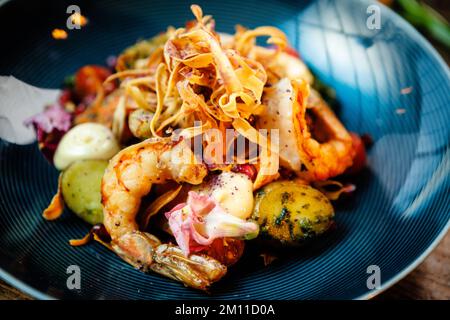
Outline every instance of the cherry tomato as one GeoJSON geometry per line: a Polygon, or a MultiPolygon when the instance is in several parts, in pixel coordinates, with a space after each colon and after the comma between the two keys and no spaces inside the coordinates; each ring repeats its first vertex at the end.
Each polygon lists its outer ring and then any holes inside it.
{"type": "Polygon", "coordinates": [[[233,265],[239,260],[243,253],[245,245],[245,242],[242,240],[231,238],[218,238],[213,241],[211,245],[199,252],[204,253],[213,258],[217,260],[227,266],[233,265]]]}
{"type": "Polygon", "coordinates": [[[355,151],[355,155],[353,159],[353,163],[351,167],[347,169],[346,173],[351,175],[357,173],[363,169],[366,165],[367,161],[366,151],[365,146],[360,136],[355,133],[350,133],[350,134],[352,138],[353,148],[355,151]]]}
{"type": "MultiPolygon", "coordinates": [[[[111,75],[111,71],[107,68],[100,66],[92,65],[88,65],[83,67],[78,70],[75,76],[75,91],[81,100],[85,97],[91,95],[95,95],[102,85],[104,81],[107,77],[111,75]]],[[[108,91],[112,91],[111,85],[108,89],[108,91]]]]}

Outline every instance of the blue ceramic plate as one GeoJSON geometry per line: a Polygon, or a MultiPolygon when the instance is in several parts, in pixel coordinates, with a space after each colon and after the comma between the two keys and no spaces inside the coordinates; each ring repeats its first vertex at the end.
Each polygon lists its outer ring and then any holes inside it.
{"type": "MultiPolygon", "coordinates": [[[[448,230],[450,213],[450,161],[449,148],[450,90],[449,69],[429,44],[408,24],[387,8],[381,7],[381,29],[370,30],[367,26],[369,1],[308,1],[268,0],[263,2],[249,1],[197,1],[207,14],[215,15],[219,31],[232,32],[236,23],[251,27],[273,25],[285,31],[306,62],[322,81],[335,88],[341,107],[339,115],[349,130],[361,133],[369,133],[375,142],[369,153],[369,170],[362,175],[355,198],[337,208],[337,229],[312,245],[295,251],[289,258],[283,258],[266,267],[262,267],[262,260],[249,253],[232,269],[224,280],[214,286],[209,295],[189,289],[178,283],[156,275],[138,272],[100,245],[94,244],[79,248],[69,247],[67,240],[85,234],[90,227],[67,212],[58,222],[45,222],[40,215],[55,191],[58,172],[41,156],[36,144],[22,146],[0,141],[0,277],[36,298],[201,299],[340,299],[370,298],[399,280],[421,262],[448,230]],[[66,268],[77,264],[81,269],[81,289],[72,291],[66,288],[66,268]],[[381,288],[370,290],[367,286],[367,267],[377,265],[381,272],[381,288]]],[[[106,57],[119,52],[137,39],[149,37],[171,25],[179,26],[192,17],[189,10],[190,1],[117,1],[99,0],[78,3],[84,15],[90,19],[89,25],[81,30],[70,31],[67,41],[54,41],[49,34],[54,27],[65,26],[67,5],[78,1],[11,1],[0,7],[0,30],[2,42],[0,75],[11,74],[21,80],[40,87],[57,88],[65,76],[87,63],[104,63],[106,57]]]]}

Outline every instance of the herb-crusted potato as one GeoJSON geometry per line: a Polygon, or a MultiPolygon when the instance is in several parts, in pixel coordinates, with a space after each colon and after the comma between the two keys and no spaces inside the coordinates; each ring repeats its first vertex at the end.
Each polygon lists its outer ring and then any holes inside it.
{"type": "Polygon", "coordinates": [[[65,203],[75,214],[87,222],[91,224],[101,223],[103,220],[103,212],[101,202],[101,182],[103,175],[108,163],[106,160],[82,160],[74,163],[66,170],[63,172],[62,181],[62,192],[65,203]]]}
{"type": "Polygon", "coordinates": [[[253,218],[259,223],[261,236],[278,241],[285,245],[294,245],[313,238],[325,232],[333,224],[334,210],[328,199],[319,191],[309,186],[300,184],[292,181],[277,181],[269,184],[257,192],[253,214],[253,218]]]}

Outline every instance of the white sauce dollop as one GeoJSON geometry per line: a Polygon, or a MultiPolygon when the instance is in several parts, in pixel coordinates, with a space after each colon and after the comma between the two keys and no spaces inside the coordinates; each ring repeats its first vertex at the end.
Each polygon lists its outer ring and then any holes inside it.
{"type": "Polygon", "coordinates": [[[65,134],[59,144],[55,153],[54,160],[55,167],[59,170],[64,170],[74,162],[78,160],[108,160],[121,150],[111,130],[105,126],[97,123],[84,123],[74,127],[65,134]]]}
{"type": "Polygon", "coordinates": [[[249,218],[252,212],[254,204],[253,191],[253,184],[247,175],[241,173],[227,172],[222,172],[222,173],[210,181],[195,188],[198,193],[205,195],[212,196],[226,212],[234,216],[245,220],[249,218]]]}

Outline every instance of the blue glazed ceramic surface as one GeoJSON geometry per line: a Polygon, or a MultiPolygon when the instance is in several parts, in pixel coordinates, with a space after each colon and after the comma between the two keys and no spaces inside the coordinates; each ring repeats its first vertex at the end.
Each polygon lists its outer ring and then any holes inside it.
{"type": "MultiPolygon", "coordinates": [[[[184,287],[180,284],[157,275],[138,272],[99,244],[76,248],[68,246],[68,240],[85,234],[89,227],[68,212],[58,221],[46,223],[40,215],[55,192],[58,173],[41,155],[36,144],[21,146],[0,140],[0,277],[37,298],[154,299],[350,299],[371,297],[404,276],[427,255],[449,228],[450,157],[449,153],[450,85],[449,69],[431,47],[412,27],[386,8],[381,7],[381,29],[369,30],[366,25],[368,1],[310,1],[266,0],[263,5],[257,0],[244,1],[197,1],[206,13],[216,17],[218,31],[231,32],[237,23],[250,27],[273,25],[282,29],[310,67],[323,82],[335,88],[340,104],[339,116],[351,131],[370,134],[375,142],[369,153],[369,169],[361,176],[355,198],[337,207],[337,229],[310,246],[295,250],[290,257],[279,260],[267,267],[254,255],[245,256],[208,295],[184,287]],[[82,275],[81,290],[70,291],[66,286],[68,265],[80,265],[82,275]],[[367,269],[372,264],[381,268],[381,289],[369,290],[366,285],[367,269]]],[[[66,41],[55,41],[49,36],[52,29],[66,23],[66,6],[78,1],[8,2],[0,8],[0,32],[3,43],[0,64],[0,75],[10,75],[38,87],[57,88],[65,76],[87,63],[103,63],[109,55],[117,53],[140,38],[149,37],[171,25],[180,26],[191,17],[188,1],[99,1],[78,2],[83,14],[91,20],[87,27],[70,33],[66,41]]]]}

